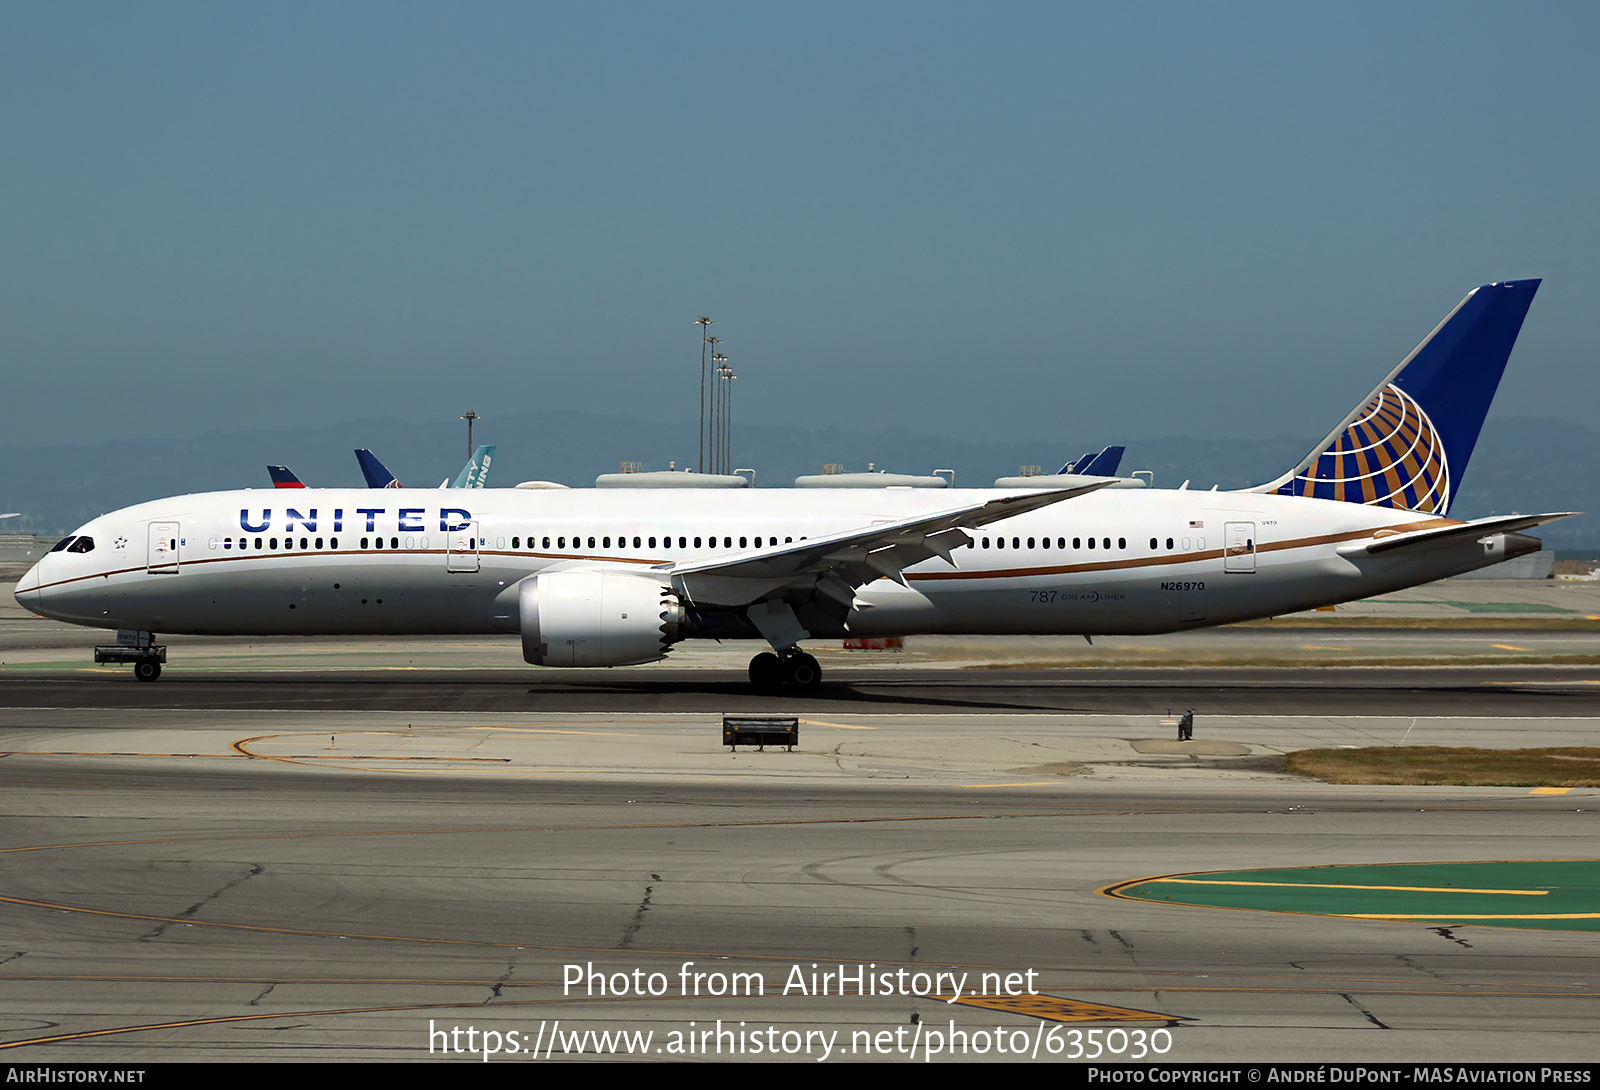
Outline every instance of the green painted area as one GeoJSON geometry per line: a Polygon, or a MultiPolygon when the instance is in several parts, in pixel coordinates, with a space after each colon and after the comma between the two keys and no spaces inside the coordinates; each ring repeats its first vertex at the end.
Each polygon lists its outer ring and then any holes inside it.
{"type": "Polygon", "coordinates": [[[1134,882],[1106,891],[1116,897],[1189,906],[1364,917],[1445,926],[1477,925],[1566,930],[1600,931],[1600,860],[1370,865],[1196,873],[1134,882]]]}

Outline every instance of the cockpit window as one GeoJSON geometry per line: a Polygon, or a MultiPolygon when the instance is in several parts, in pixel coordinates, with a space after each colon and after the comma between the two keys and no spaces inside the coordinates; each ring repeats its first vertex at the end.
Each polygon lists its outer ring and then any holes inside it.
{"type": "Polygon", "coordinates": [[[67,551],[78,553],[87,553],[92,551],[95,547],[95,543],[93,538],[85,535],[77,537],[69,547],[67,551]]]}
{"type": "Polygon", "coordinates": [[[74,535],[63,539],[53,546],[50,552],[57,552],[65,550],[75,539],[74,535]]]}

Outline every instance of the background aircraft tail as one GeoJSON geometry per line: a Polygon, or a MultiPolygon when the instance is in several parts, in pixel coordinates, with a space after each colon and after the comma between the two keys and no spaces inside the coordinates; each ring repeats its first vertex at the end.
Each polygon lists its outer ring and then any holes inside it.
{"type": "Polygon", "coordinates": [[[460,472],[451,487],[456,488],[484,488],[490,465],[496,446],[492,445],[480,445],[474,451],[472,457],[460,472]]]}
{"type": "Polygon", "coordinates": [[[1122,446],[1108,446],[1088,460],[1079,462],[1073,472],[1081,475],[1115,477],[1126,448],[1122,446]]]}
{"type": "Polygon", "coordinates": [[[394,476],[368,449],[355,449],[355,454],[369,488],[399,488],[404,487],[394,476]]]}
{"type": "Polygon", "coordinates": [[[269,465],[267,468],[272,481],[276,488],[305,488],[303,482],[291,471],[285,466],[275,466],[269,465]]]}
{"type": "Polygon", "coordinates": [[[1254,490],[1446,514],[1457,491],[1510,354],[1539,283],[1539,279],[1493,283],[1473,290],[1348,416],[1289,473],[1254,490]]]}

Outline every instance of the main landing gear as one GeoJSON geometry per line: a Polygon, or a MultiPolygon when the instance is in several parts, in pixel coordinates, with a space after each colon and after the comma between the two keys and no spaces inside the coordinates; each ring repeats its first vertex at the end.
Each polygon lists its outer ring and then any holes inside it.
{"type": "Polygon", "coordinates": [[[775,691],[786,685],[798,689],[814,689],[820,684],[821,674],[820,666],[814,657],[796,648],[790,648],[779,654],[764,652],[755,656],[749,664],[749,675],[752,685],[761,691],[775,691]]]}

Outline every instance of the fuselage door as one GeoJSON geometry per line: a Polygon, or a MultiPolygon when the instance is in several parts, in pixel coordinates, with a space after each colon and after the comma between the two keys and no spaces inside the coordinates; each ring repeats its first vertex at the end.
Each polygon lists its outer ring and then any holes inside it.
{"type": "Polygon", "coordinates": [[[461,528],[446,534],[446,548],[447,570],[451,572],[476,572],[480,569],[479,548],[479,525],[477,521],[471,521],[461,528]]]}
{"type": "Polygon", "coordinates": [[[1225,545],[1224,570],[1230,573],[1253,573],[1256,569],[1256,530],[1254,522],[1226,522],[1224,536],[1225,545]]]}
{"type": "Polygon", "coordinates": [[[178,574],[179,569],[180,525],[175,522],[152,522],[148,526],[147,574],[156,575],[178,574]]]}

